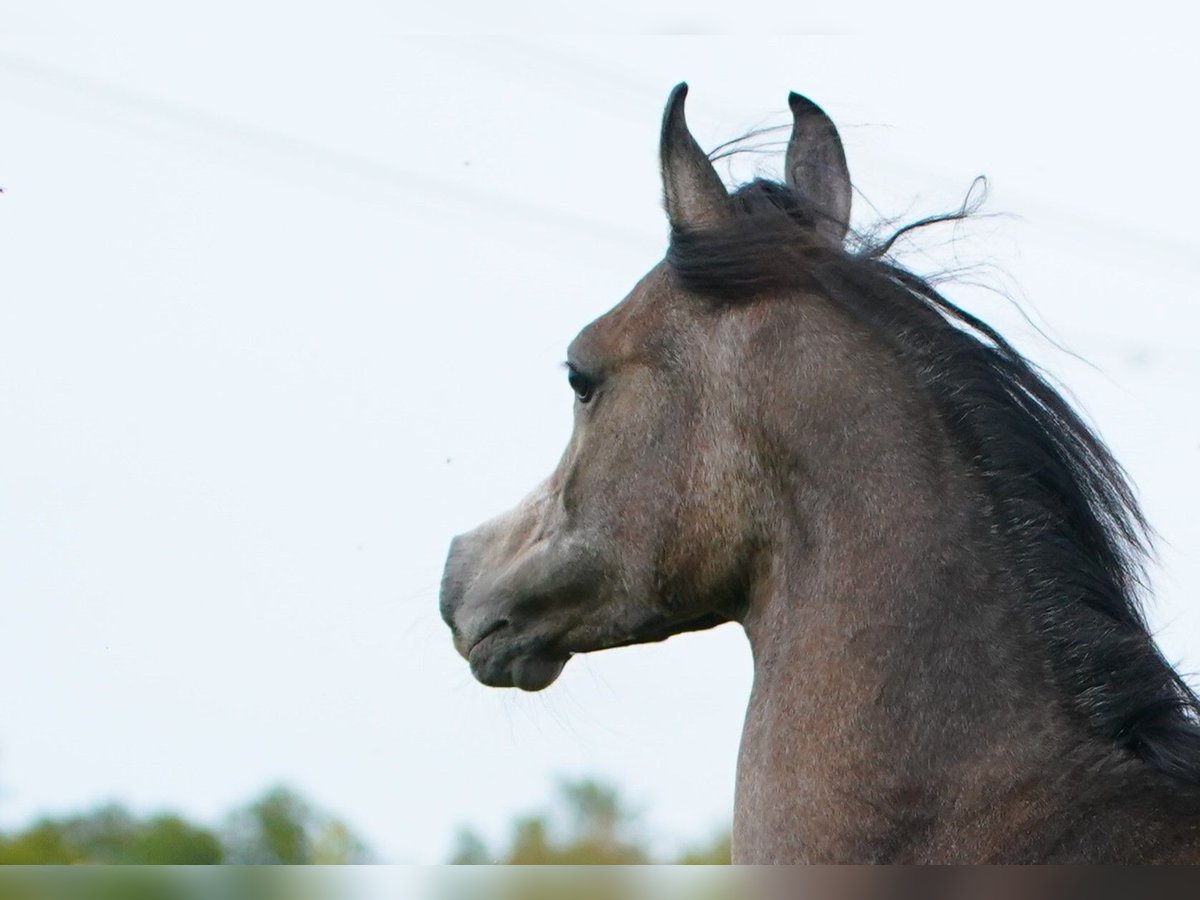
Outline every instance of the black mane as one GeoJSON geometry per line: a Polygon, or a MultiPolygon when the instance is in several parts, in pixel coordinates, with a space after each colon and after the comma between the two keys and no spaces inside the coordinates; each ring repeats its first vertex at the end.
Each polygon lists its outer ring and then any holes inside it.
{"type": "Polygon", "coordinates": [[[814,286],[856,317],[917,368],[963,458],[980,473],[990,492],[997,523],[1016,553],[1015,565],[1030,590],[1038,624],[1055,649],[1057,675],[1072,697],[1073,710],[1099,734],[1116,741],[1157,770],[1185,782],[1200,784],[1200,700],[1160,654],[1149,633],[1139,600],[1147,548],[1147,527],[1125,473],[1101,440],[1039,372],[991,327],[949,301],[927,280],[900,266],[887,254],[898,236],[917,227],[967,217],[968,210],[917,222],[853,252],[823,242],[813,226],[819,216],[794,189],[774,182],[756,179],[733,194],[735,215],[720,227],[673,233],[667,260],[680,284],[719,303],[741,303],[769,293],[814,286]]]}

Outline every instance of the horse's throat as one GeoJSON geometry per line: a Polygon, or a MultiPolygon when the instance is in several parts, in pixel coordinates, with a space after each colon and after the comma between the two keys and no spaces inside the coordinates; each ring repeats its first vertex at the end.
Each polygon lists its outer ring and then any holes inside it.
{"type": "MultiPolygon", "coordinates": [[[[1028,783],[1043,756],[1055,753],[1068,736],[1060,717],[1061,703],[1047,684],[1023,624],[1013,618],[994,578],[966,551],[959,560],[945,554],[904,555],[924,563],[894,564],[891,550],[850,560],[827,559],[828,568],[812,567],[803,582],[775,574],[758,586],[773,595],[758,597],[745,624],[755,657],[755,677],[739,755],[734,851],[739,862],[916,862],[939,858],[957,819],[985,816],[995,794],[1028,783]]],[[[1009,817],[992,828],[1020,828],[1019,815],[1009,817]]]]}

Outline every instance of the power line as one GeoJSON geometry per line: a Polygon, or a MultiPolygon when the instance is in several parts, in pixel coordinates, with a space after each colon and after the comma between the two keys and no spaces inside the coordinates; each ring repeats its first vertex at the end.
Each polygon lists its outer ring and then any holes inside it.
{"type": "MultiPolygon", "coordinates": [[[[37,84],[179,126],[227,139],[352,179],[458,206],[464,210],[480,210],[502,218],[529,223],[552,232],[567,230],[628,247],[643,248],[658,237],[618,225],[478,187],[468,187],[435,175],[415,172],[396,165],[247,122],[229,116],[9,53],[0,51],[0,66],[37,84]]],[[[1071,227],[1100,232],[1123,244],[1133,242],[1193,266],[1200,260],[1200,249],[1191,243],[1151,234],[1038,200],[1031,200],[1024,208],[1040,208],[1071,227]]],[[[572,62],[588,71],[586,77],[572,72],[562,57],[536,43],[522,42],[522,57],[541,56],[543,64],[554,69],[554,84],[565,77],[594,89],[597,80],[610,78],[614,70],[600,61],[572,56],[572,62]]],[[[924,179],[945,183],[945,176],[891,158],[879,163],[924,179]]],[[[624,92],[650,95],[654,89],[647,80],[624,71],[620,80],[624,92]]],[[[493,57],[488,63],[500,66],[493,57]]]]}
{"type": "Polygon", "coordinates": [[[484,189],[467,187],[434,175],[422,173],[286,133],[248,123],[232,117],[66,70],[60,67],[0,52],[0,67],[46,88],[61,91],[126,111],[232,141],[347,177],[376,184],[410,195],[419,194],[468,209],[483,210],[492,215],[530,223],[553,230],[568,229],[606,241],[644,248],[650,236],[625,227],[603,222],[565,210],[547,207],[484,189]]]}
{"type": "MultiPolygon", "coordinates": [[[[618,68],[578,47],[568,53],[547,47],[545,43],[526,38],[508,40],[521,51],[502,54],[471,54],[470,59],[477,63],[483,58],[489,66],[525,75],[540,62],[550,77],[529,80],[542,90],[552,86],[560,88],[564,81],[572,82],[598,101],[609,101],[604,104],[624,118],[629,118],[613,100],[613,85],[626,97],[666,96],[662,86],[628,68],[618,68]]],[[[1200,246],[1187,241],[1130,227],[1046,201],[1042,198],[1005,188],[1006,193],[1018,200],[1024,218],[1032,218],[1033,211],[1039,210],[1074,230],[1101,232],[1124,245],[1133,242],[1191,265],[1200,264],[1200,246]]],[[[936,183],[950,187],[950,179],[943,173],[907,160],[879,156],[868,151],[877,165],[917,180],[922,184],[936,183]]],[[[717,110],[724,119],[737,120],[742,115],[727,104],[712,97],[703,101],[706,107],[717,110]]],[[[435,44],[442,50],[454,48],[435,44]]],[[[600,102],[589,101],[592,106],[600,106],[600,102]]]]}

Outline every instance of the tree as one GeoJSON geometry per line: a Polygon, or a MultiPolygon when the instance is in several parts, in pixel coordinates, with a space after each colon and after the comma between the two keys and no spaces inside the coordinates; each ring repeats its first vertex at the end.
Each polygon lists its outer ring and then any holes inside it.
{"type": "MultiPolygon", "coordinates": [[[[523,815],[515,820],[506,849],[494,853],[476,832],[465,828],[459,831],[451,862],[459,864],[501,863],[518,865],[537,864],[589,865],[594,864],[637,864],[651,861],[637,825],[637,814],[626,806],[615,787],[591,779],[560,782],[553,810],[523,815]]],[[[729,860],[729,836],[721,833],[709,844],[689,850],[675,863],[727,864],[729,860]]]]}
{"type": "Polygon", "coordinates": [[[364,846],[343,821],[317,811],[295,792],[278,786],[230,816],[222,833],[192,823],[173,813],[141,818],[113,803],[82,814],[40,819],[18,834],[0,835],[0,864],[114,864],[137,865],[202,865],[224,863],[283,864],[339,864],[363,861],[367,856],[364,846]]]}
{"type": "Polygon", "coordinates": [[[105,805],[89,813],[61,818],[43,818],[16,836],[0,838],[0,864],[141,864],[158,865],[219,863],[222,858],[222,847],[216,835],[210,830],[192,825],[175,815],[161,815],[140,821],[119,805],[105,805]]]}
{"type": "Polygon", "coordinates": [[[259,865],[344,864],[364,861],[367,855],[363,845],[343,822],[313,809],[303,798],[288,788],[280,786],[267,791],[264,796],[230,815],[223,839],[228,862],[259,865]]]}
{"type": "Polygon", "coordinates": [[[453,865],[485,865],[491,863],[487,846],[483,839],[471,828],[459,828],[455,841],[455,848],[451,855],[449,862],[453,865]]]}
{"type": "Polygon", "coordinates": [[[727,830],[719,833],[713,837],[709,843],[692,847],[682,853],[676,862],[683,865],[731,865],[731,833],[727,830]]]}

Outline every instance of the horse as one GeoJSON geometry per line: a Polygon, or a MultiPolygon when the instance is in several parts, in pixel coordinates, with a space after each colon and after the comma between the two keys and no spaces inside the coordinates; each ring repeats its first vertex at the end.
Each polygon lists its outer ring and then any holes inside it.
{"type": "Polygon", "coordinates": [[[451,540],[439,605],[456,647],[481,683],[537,691],[553,683],[570,657],[737,621],[748,636],[755,672],[738,756],[732,850],[734,863],[1200,863],[1200,700],[1157,649],[1140,608],[1150,533],[1126,474],[1099,437],[1042,374],[995,330],[893,259],[891,239],[848,241],[852,187],[839,131],[817,104],[794,92],[783,182],[761,178],[728,190],[687,127],[684,83],[671,92],[661,125],[660,162],[670,239],[665,256],[617,306],[584,328],[568,346],[566,369],[574,403],[574,428],[558,467],[514,509],[451,540]]]}

